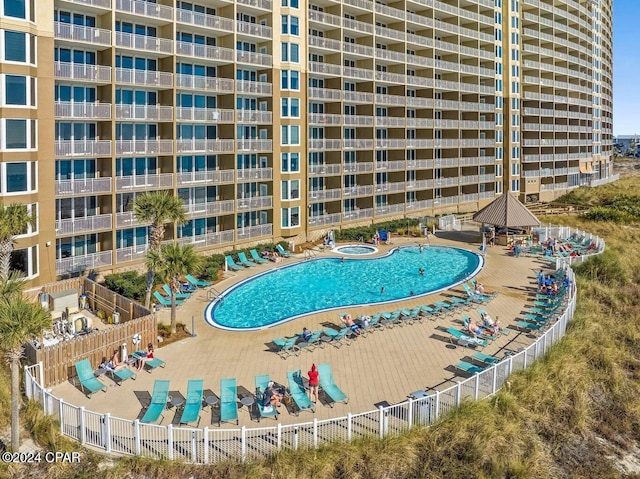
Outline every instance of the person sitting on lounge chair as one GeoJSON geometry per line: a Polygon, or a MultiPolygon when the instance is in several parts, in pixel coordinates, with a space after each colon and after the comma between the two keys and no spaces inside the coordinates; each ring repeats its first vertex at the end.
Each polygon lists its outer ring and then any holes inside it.
{"type": "Polygon", "coordinates": [[[361,333],[361,329],[359,325],[354,322],[350,314],[347,314],[343,316],[342,315],[341,319],[345,326],[349,327],[351,331],[358,335],[362,334],[361,333]]]}
{"type": "Polygon", "coordinates": [[[474,336],[476,336],[480,334],[483,334],[484,330],[481,327],[471,320],[470,319],[467,325],[467,330],[474,336]]]}
{"type": "Polygon", "coordinates": [[[264,393],[262,402],[263,406],[279,407],[283,398],[283,394],[277,391],[274,386],[275,386],[273,381],[270,381],[264,393]]]}
{"type": "Polygon", "coordinates": [[[312,334],[312,333],[308,328],[304,327],[301,335],[301,339],[306,342],[307,341],[311,338],[312,334]]]}
{"type": "Polygon", "coordinates": [[[497,334],[500,332],[501,326],[500,328],[500,323],[497,319],[495,320],[486,312],[482,312],[481,317],[483,321],[483,323],[488,329],[489,330],[493,332],[493,334],[497,334]]]}
{"type": "Polygon", "coordinates": [[[493,291],[486,290],[483,284],[481,283],[477,283],[476,289],[475,292],[480,295],[487,295],[491,296],[495,294],[495,292],[493,291]]]}
{"type": "Polygon", "coordinates": [[[269,260],[275,263],[276,263],[282,260],[281,259],[280,255],[277,252],[273,251],[274,252],[271,252],[269,256],[269,260]]]}
{"type": "Polygon", "coordinates": [[[152,344],[150,342],[147,347],[147,352],[146,352],[144,357],[139,358],[137,371],[142,371],[143,368],[145,363],[150,360],[154,357],[153,353],[154,349],[152,344]]]}
{"type": "Polygon", "coordinates": [[[106,363],[106,368],[115,371],[121,370],[128,366],[125,362],[120,362],[119,357],[119,352],[116,348],[116,350],[114,350],[113,355],[109,362],[106,363]]]}

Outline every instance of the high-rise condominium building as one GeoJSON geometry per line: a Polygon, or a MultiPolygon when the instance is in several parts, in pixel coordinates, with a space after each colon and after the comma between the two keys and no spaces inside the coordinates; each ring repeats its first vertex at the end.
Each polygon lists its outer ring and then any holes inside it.
{"type": "Polygon", "coordinates": [[[606,182],[612,178],[612,0],[274,0],[0,0],[0,108],[0,202],[25,204],[39,218],[36,225],[18,238],[12,264],[40,284],[73,273],[129,267],[144,261],[148,225],[138,223],[131,210],[136,195],[153,190],[169,190],[184,200],[189,223],[167,227],[167,237],[206,250],[284,239],[297,242],[318,237],[327,229],[390,219],[474,210],[511,190],[524,201],[548,200],[580,185],[606,182]]]}

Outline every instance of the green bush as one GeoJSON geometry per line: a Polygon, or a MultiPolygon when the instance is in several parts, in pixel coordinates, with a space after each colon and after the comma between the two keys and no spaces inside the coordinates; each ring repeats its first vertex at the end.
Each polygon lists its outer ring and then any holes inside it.
{"type": "Polygon", "coordinates": [[[218,276],[218,272],[222,269],[225,261],[225,258],[223,254],[214,254],[205,257],[203,266],[202,271],[200,275],[197,275],[202,279],[212,281],[217,280],[218,276]]]}
{"type": "Polygon", "coordinates": [[[366,241],[370,241],[376,231],[386,230],[396,234],[399,231],[406,233],[408,225],[411,233],[418,230],[419,219],[397,219],[399,220],[394,220],[370,225],[344,229],[335,231],[334,236],[336,241],[358,241],[361,237],[366,241]]]}
{"type": "Polygon", "coordinates": [[[587,219],[593,221],[609,221],[617,223],[625,223],[633,217],[628,212],[611,206],[599,206],[591,208],[582,215],[587,219]]]}
{"type": "Polygon", "coordinates": [[[105,276],[104,284],[107,288],[128,298],[141,302],[145,301],[146,283],[146,274],[139,274],[135,271],[126,271],[128,272],[116,273],[105,276]]]}

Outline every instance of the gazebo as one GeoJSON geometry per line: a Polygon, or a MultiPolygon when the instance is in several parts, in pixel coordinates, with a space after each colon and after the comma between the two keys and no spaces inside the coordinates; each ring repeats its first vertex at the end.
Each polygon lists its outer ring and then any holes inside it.
{"type": "MultiPolygon", "coordinates": [[[[505,193],[488,205],[473,215],[473,220],[496,227],[515,228],[529,228],[535,226],[539,226],[540,222],[534,214],[529,211],[527,207],[518,200],[518,198],[510,193],[505,193]]],[[[508,231],[507,229],[506,241],[508,244],[508,231]]]]}

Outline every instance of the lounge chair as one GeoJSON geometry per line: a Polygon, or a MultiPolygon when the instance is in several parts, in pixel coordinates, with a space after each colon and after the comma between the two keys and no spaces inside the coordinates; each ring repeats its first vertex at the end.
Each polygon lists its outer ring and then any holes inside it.
{"type": "Polygon", "coordinates": [[[144,423],[156,423],[166,408],[169,396],[169,388],[170,380],[155,380],[151,401],[144,415],[140,421],[144,423]]]}
{"type": "Polygon", "coordinates": [[[245,253],[243,252],[239,252],[238,255],[238,259],[240,263],[241,264],[246,267],[252,267],[257,265],[256,263],[252,261],[247,258],[245,253]]]}
{"type": "Polygon", "coordinates": [[[258,423],[262,417],[274,417],[277,421],[278,415],[277,408],[271,405],[265,406],[263,404],[263,399],[264,393],[267,388],[270,381],[270,378],[268,374],[262,375],[255,375],[255,394],[256,402],[259,413],[258,418],[258,423]]]}
{"type": "Polygon", "coordinates": [[[189,293],[176,293],[172,291],[169,285],[165,284],[161,287],[169,298],[170,298],[175,295],[177,301],[179,301],[183,302],[191,296],[189,293]]]}
{"type": "Polygon", "coordinates": [[[540,330],[544,327],[544,324],[527,322],[528,321],[516,321],[516,325],[522,329],[526,331],[528,331],[534,334],[538,334],[540,330]]]}
{"type": "Polygon", "coordinates": [[[300,413],[298,412],[305,410],[310,410],[315,414],[315,407],[314,405],[307,395],[304,387],[300,369],[296,371],[287,371],[287,375],[290,394],[297,407],[296,417],[300,413]]]}
{"type": "Polygon", "coordinates": [[[201,379],[190,379],[188,382],[186,399],[179,423],[184,424],[196,423],[195,427],[199,426],[200,414],[202,408],[203,396],[203,387],[204,381],[201,379]]]}
{"type": "Polygon", "coordinates": [[[349,327],[345,327],[338,331],[328,328],[324,330],[324,334],[331,338],[331,344],[338,348],[345,344],[350,345],[350,341],[347,337],[350,333],[353,334],[349,327]]]}
{"type": "Polygon", "coordinates": [[[326,363],[318,365],[318,370],[320,382],[320,386],[325,393],[331,400],[330,406],[333,407],[333,404],[337,402],[342,402],[347,404],[349,399],[347,395],[335,384],[330,364],[326,363]]]}
{"type": "Polygon", "coordinates": [[[124,381],[131,378],[136,379],[136,373],[129,368],[125,368],[117,370],[107,367],[106,370],[108,375],[110,375],[114,381],[119,385],[124,381]]]}
{"type": "Polygon", "coordinates": [[[453,311],[454,307],[452,304],[445,301],[436,301],[434,304],[435,308],[439,309],[442,313],[442,314],[446,316],[449,315],[449,316],[453,314],[453,311]]]}
{"type": "Polygon", "coordinates": [[[277,244],[276,247],[278,253],[283,257],[288,258],[292,256],[291,253],[288,252],[284,250],[282,246],[279,244],[277,244]]]}
{"type": "Polygon", "coordinates": [[[214,284],[211,282],[198,279],[191,275],[185,275],[185,279],[191,284],[196,287],[205,288],[210,286],[214,284]]]}
{"type": "MultiPolygon", "coordinates": [[[[488,313],[486,309],[487,308],[479,308],[477,311],[478,314],[481,321],[483,321],[482,317],[483,313],[488,313]]],[[[507,328],[501,328],[498,332],[503,335],[508,335],[509,333],[509,329],[507,328]]],[[[484,326],[484,321],[483,324],[484,326]]]]}
{"type": "Polygon", "coordinates": [[[466,315],[462,319],[463,328],[461,330],[462,333],[471,336],[482,339],[488,342],[494,341],[495,336],[489,334],[479,333],[471,333],[468,328],[469,328],[469,323],[471,319],[470,316],[466,315]]]}
{"type": "Polygon", "coordinates": [[[238,425],[238,414],[237,393],[236,378],[229,378],[227,379],[221,379],[220,386],[221,391],[220,400],[220,416],[219,425],[223,422],[235,421],[238,425]]]}
{"type": "Polygon", "coordinates": [[[295,336],[291,338],[278,338],[273,340],[273,343],[279,348],[277,353],[282,359],[286,359],[288,357],[292,355],[299,356],[300,348],[296,344],[299,337],[295,336]]]}
{"type": "Polygon", "coordinates": [[[470,307],[470,300],[469,298],[463,299],[457,296],[452,296],[448,298],[448,299],[450,303],[453,307],[457,307],[462,309],[467,311],[470,307]]]}
{"type": "Polygon", "coordinates": [[[250,252],[251,257],[254,262],[259,264],[268,262],[268,260],[264,258],[261,258],[260,256],[255,249],[251,249],[250,252]]]}
{"type": "Polygon", "coordinates": [[[230,255],[226,255],[225,258],[227,267],[232,270],[234,271],[238,271],[242,269],[243,269],[243,267],[236,264],[233,259],[230,255]]]}
{"type": "Polygon", "coordinates": [[[447,332],[450,336],[450,342],[454,345],[454,338],[457,344],[467,347],[473,346],[477,346],[482,349],[487,346],[488,342],[483,339],[474,337],[464,333],[454,328],[448,328],[447,332]]]}
{"type": "Polygon", "coordinates": [[[493,365],[498,363],[502,361],[494,356],[488,355],[481,352],[475,352],[472,357],[476,360],[481,362],[487,365],[493,365]]]}
{"type": "Polygon", "coordinates": [[[93,393],[103,390],[106,392],[107,386],[94,376],[94,371],[88,358],[75,363],[75,367],[81,387],[83,393],[89,398],[93,393]]]}
{"type": "Polygon", "coordinates": [[[320,339],[324,332],[322,329],[317,331],[313,332],[311,336],[306,340],[301,340],[307,345],[302,348],[300,344],[301,350],[305,349],[309,351],[313,351],[317,346],[324,347],[324,342],[320,339]]]}
{"type": "Polygon", "coordinates": [[[470,300],[479,303],[487,302],[491,301],[492,298],[488,296],[477,293],[468,285],[468,284],[464,283],[462,285],[470,300]]]}
{"type": "Polygon", "coordinates": [[[463,361],[459,361],[454,367],[459,370],[469,373],[476,374],[482,372],[485,368],[477,366],[473,364],[463,361]]]}
{"type": "MultiPolygon", "coordinates": [[[[144,368],[148,369],[148,373],[149,372],[158,367],[164,368],[166,365],[165,361],[158,358],[154,356],[154,358],[146,360],[144,364],[144,368]]],[[[132,353],[132,356],[137,359],[144,358],[146,353],[147,352],[142,350],[132,353]]]]}
{"type": "MultiPolygon", "coordinates": [[[[161,295],[158,291],[154,291],[153,293],[154,297],[158,302],[160,304],[165,307],[171,307],[172,303],[171,299],[168,299],[161,295]]],[[[185,301],[176,299],[176,305],[180,305],[185,301]]]]}

